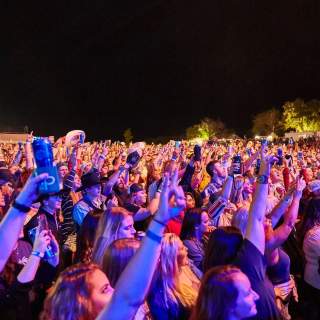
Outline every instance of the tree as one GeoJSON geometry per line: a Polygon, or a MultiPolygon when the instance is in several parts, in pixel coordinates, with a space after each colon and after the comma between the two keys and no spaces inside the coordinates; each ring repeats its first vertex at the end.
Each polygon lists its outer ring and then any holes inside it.
{"type": "Polygon", "coordinates": [[[312,100],[308,102],[305,102],[301,99],[297,99],[293,102],[287,101],[283,106],[283,118],[284,128],[287,130],[292,129],[298,132],[313,131],[320,131],[320,101],[316,100],[312,100]]]}
{"type": "Polygon", "coordinates": [[[272,108],[272,109],[256,114],[253,119],[253,123],[252,132],[256,135],[268,135],[271,133],[275,133],[278,135],[282,134],[281,133],[282,126],[281,119],[281,113],[278,109],[272,108]]]}
{"type": "Polygon", "coordinates": [[[124,132],[123,134],[124,140],[127,145],[131,142],[132,142],[133,138],[133,136],[131,128],[127,128],[124,132]]]}
{"type": "Polygon", "coordinates": [[[222,136],[227,133],[227,130],[224,123],[220,120],[216,120],[209,118],[204,118],[199,123],[187,128],[186,131],[186,138],[189,139],[201,138],[202,139],[207,140],[214,136],[222,136]]]}

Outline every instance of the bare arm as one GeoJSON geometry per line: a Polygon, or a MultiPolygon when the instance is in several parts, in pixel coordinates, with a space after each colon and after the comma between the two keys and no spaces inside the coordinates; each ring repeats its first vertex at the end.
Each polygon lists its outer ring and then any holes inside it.
{"type": "Polygon", "coordinates": [[[105,183],[103,191],[103,195],[108,196],[111,192],[114,186],[117,182],[120,176],[124,169],[123,167],[121,168],[120,166],[120,169],[116,171],[110,176],[109,180],[105,183]]]}
{"type": "MultiPolygon", "coordinates": [[[[0,271],[2,271],[18,239],[18,237],[23,227],[24,222],[26,218],[27,213],[21,211],[11,206],[4,218],[0,224],[0,243],[1,247],[0,254],[0,271]]],[[[36,200],[38,196],[37,191],[38,184],[42,181],[47,178],[48,174],[43,174],[36,177],[30,177],[28,181],[23,189],[17,197],[16,202],[20,204],[25,206],[30,207],[35,200],[36,200]]]]}
{"type": "Polygon", "coordinates": [[[297,188],[294,193],[293,199],[291,204],[284,216],[284,222],[273,232],[273,236],[268,245],[268,249],[273,250],[279,247],[282,243],[286,241],[291,232],[295,225],[296,220],[298,215],[299,205],[302,194],[302,190],[304,189],[306,185],[303,179],[299,179],[297,183],[297,188]]]}
{"type": "Polygon", "coordinates": [[[270,173],[270,163],[275,157],[270,157],[266,159],[264,153],[264,148],[262,148],[261,153],[262,160],[260,169],[259,176],[264,176],[266,180],[265,183],[257,183],[252,202],[249,210],[249,214],[248,223],[245,235],[245,238],[255,245],[262,255],[264,255],[265,249],[265,237],[264,224],[263,226],[265,216],[267,196],[268,194],[268,180],[270,173]]]}
{"type": "Polygon", "coordinates": [[[26,165],[26,169],[31,170],[33,170],[34,166],[33,161],[33,155],[31,143],[32,141],[32,132],[28,137],[25,145],[25,149],[26,165]]]}
{"type": "Polygon", "coordinates": [[[221,194],[220,194],[223,199],[227,201],[229,200],[231,194],[233,183],[233,178],[232,176],[228,176],[224,183],[223,188],[222,186],[221,194]]]}
{"type": "Polygon", "coordinates": [[[257,152],[252,155],[251,156],[251,157],[244,162],[243,168],[243,172],[245,172],[249,170],[252,164],[257,158],[259,154],[259,152],[257,152]]]}
{"type": "Polygon", "coordinates": [[[154,215],[158,209],[159,205],[160,196],[159,192],[156,192],[155,196],[150,202],[149,206],[146,208],[141,208],[135,213],[134,218],[135,221],[141,221],[147,218],[151,215],[154,215]]]}
{"type": "Polygon", "coordinates": [[[273,209],[270,214],[270,216],[272,223],[272,227],[275,227],[279,221],[282,216],[283,216],[285,212],[288,208],[291,202],[292,196],[293,191],[294,193],[294,189],[290,189],[281,200],[273,209]]]}
{"type": "MultiPolygon", "coordinates": [[[[40,263],[41,258],[37,256],[31,254],[29,258],[27,263],[20,272],[17,277],[17,280],[21,283],[25,283],[33,281],[34,279],[40,263]]],[[[33,252],[38,252],[43,255],[44,255],[46,249],[50,242],[50,236],[49,236],[47,231],[43,230],[40,234],[36,233],[36,235],[33,247],[33,252]]]]}

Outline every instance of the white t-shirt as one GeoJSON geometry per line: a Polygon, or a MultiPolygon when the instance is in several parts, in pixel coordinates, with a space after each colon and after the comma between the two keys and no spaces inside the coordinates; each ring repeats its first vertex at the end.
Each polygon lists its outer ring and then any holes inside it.
{"type": "Polygon", "coordinates": [[[305,255],[306,263],[304,274],[304,280],[309,284],[315,288],[320,289],[320,275],[318,271],[319,267],[320,251],[320,225],[315,226],[306,233],[303,243],[303,250],[305,255]]]}

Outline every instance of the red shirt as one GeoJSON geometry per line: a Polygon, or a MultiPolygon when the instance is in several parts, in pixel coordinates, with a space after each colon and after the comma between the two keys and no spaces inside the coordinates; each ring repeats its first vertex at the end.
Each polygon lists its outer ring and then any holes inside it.
{"type": "Polygon", "coordinates": [[[168,221],[165,231],[165,233],[173,233],[177,235],[178,236],[180,236],[182,225],[183,220],[184,216],[184,211],[181,211],[179,215],[179,216],[176,217],[168,221]]]}

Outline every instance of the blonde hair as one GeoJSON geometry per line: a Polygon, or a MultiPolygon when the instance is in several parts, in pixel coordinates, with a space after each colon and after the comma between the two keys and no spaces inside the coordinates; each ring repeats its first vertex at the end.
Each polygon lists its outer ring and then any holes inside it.
{"type": "Polygon", "coordinates": [[[103,258],[106,250],[111,243],[119,238],[119,230],[123,221],[126,217],[131,215],[131,213],[125,209],[121,207],[112,207],[105,211],[101,216],[99,220],[98,227],[96,232],[92,255],[93,259],[93,262],[97,263],[101,267],[103,262],[103,258]]]}
{"type": "Polygon", "coordinates": [[[44,304],[44,309],[41,315],[41,320],[94,320],[98,314],[97,310],[95,310],[91,299],[91,293],[92,289],[89,280],[93,272],[101,269],[96,265],[91,263],[89,264],[76,264],[66,269],[60,274],[56,283],[50,290],[44,304]]]}
{"type": "Polygon", "coordinates": [[[178,259],[179,243],[183,244],[178,236],[172,233],[168,233],[163,236],[160,257],[160,262],[158,270],[158,275],[163,287],[163,297],[165,305],[168,309],[172,304],[176,305],[180,302],[185,307],[191,308],[195,304],[198,292],[201,283],[191,270],[189,266],[179,266],[178,259]],[[184,280],[189,280],[189,283],[188,283],[184,280]],[[189,284],[191,280],[192,285],[189,284]]]}

